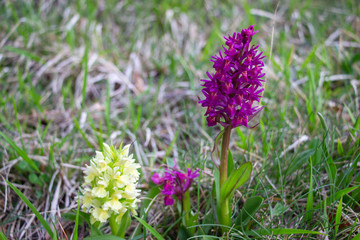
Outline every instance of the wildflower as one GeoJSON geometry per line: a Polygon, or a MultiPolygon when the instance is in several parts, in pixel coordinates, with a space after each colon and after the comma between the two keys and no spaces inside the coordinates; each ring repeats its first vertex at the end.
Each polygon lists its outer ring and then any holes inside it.
{"type": "Polygon", "coordinates": [[[122,217],[126,211],[130,211],[136,214],[135,210],[137,206],[139,191],[136,187],[137,182],[139,178],[139,173],[137,169],[141,166],[135,162],[131,154],[129,157],[129,149],[130,145],[127,145],[123,148],[118,150],[111,146],[111,147],[104,143],[103,146],[104,152],[97,152],[94,158],[90,161],[90,165],[86,166],[84,181],[83,188],[81,191],[83,195],[78,198],[83,209],[91,213],[91,223],[99,222],[104,223],[113,215],[116,217],[116,221],[120,223],[122,217]]]}
{"type": "Polygon", "coordinates": [[[199,168],[192,172],[192,168],[187,168],[186,173],[178,169],[176,165],[171,169],[167,168],[162,178],[158,173],[154,173],[151,178],[153,182],[157,185],[163,185],[163,189],[161,191],[162,194],[165,195],[164,202],[165,205],[173,205],[174,201],[174,194],[180,202],[182,200],[186,191],[190,188],[192,183],[195,178],[199,176],[199,168]]]}
{"type": "Polygon", "coordinates": [[[258,31],[254,31],[253,25],[247,29],[243,29],[241,32],[235,33],[231,36],[225,37],[227,49],[223,45],[223,52],[219,49],[219,55],[212,56],[213,67],[215,70],[215,74],[206,73],[209,79],[202,79],[203,83],[203,92],[205,99],[198,101],[202,106],[207,108],[206,113],[208,126],[213,126],[219,123],[225,127],[230,126],[234,128],[241,125],[249,128],[248,123],[263,107],[254,105],[254,102],[260,102],[261,94],[264,90],[263,85],[265,73],[261,73],[264,65],[262,59],[266,57],[257,51],[259,46],[250,45],[252,38],[258,31]]]}

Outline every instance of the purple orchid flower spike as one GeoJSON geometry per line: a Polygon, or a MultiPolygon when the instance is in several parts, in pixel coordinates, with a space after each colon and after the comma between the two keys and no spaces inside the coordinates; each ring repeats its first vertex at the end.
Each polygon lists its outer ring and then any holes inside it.
{"type": "Polygon", "coordinates": [[[161,193],[166,196],[164,198],[164,203],[166,206],[174,204],[174,200],[173,196],[176,196],[179,201],[183,199],[185,192],[188,191],[192,184],[194,179],[199,176],[199,169],[194,170],[193,172],[192,168],[187,168],[186,174],[178,168],[176,164],[172,169],[167,168],[162,178],[158,173],[154,173],[151,179],[156,185],[162,185],[161,193]]]}
{"type": "Polygon", "coordinates": [[[206,73],[209,79],[202,79],[204,87],[202,91],[205,97],[203,100],[199,99],[201,106],[208,108],[205,114],[207,120],[208,126],[214,126],[218,123],[225,127],[230,126],[234,128],[241,125],[249,128],[248,122],[264,107],[254,105],[254,102],[260,102],[261,94],[264,90],[263,86],[265,73],[262,73],[264,64],[262,60],[265,56],[257,50],[259,46],[250,45],[252,38],[258,31],[254,31],[253,25],[248,28],[225,38],[225,45],[229,48],[223,47],[223,52],[219,49],[219,55],[212,56],[213,67],[215,70],[215,74],[206,73]]]}

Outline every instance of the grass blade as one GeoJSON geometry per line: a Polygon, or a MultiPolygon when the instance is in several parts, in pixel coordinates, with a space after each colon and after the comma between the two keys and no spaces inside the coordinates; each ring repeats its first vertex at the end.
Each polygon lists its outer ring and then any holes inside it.
{"type": "Polygon", "coordinates": [[[327,198],[317,205],[316,205],[315,209],[320,209],[322,205],[327,206],[329,206],[332,202],[336,201],[345,195],[353,191],[359,187],[360,186],[354,186],[344,189],[340,190],[334,194],[327,198]]]}
{"type": "Polygon", "coordinates": [[[74,119],[74,123],[75,127],[79,132],[88,146],[93,149],[94,149],[94,147],[90,142],[88,139],[88,138],[85,133],[81,128],[79,123],[77,119],[74,118],[73,121],[74,119]]]}
{"type": "Polygon", "coordinates": [[[173,148],[174,144],[175,144],[179,134],[179,129],[175,134],[175,135],[170,144],[165,154],[164,159],[163,161],[165,162],[167,157],[169,156],[173,148]]]}
{"type": "Polygon", "coordinates": [[[323,130],[324,128],[325,134],[327,134],[328,130],[328,128],[325,120],[323,116],[319,111],[317,114],[319,116],[321,123],[323,130]]]}
{"type": "Polygon", "coordinates": [[[5,180],[7,183],[15,192],[23,201],[31,210],[35,215],[45,229],[53,240],[54,239],[57,237],[55,237],[53,232],[49,225],[46,221],[37,210],[35,207],[27,198],[21,191],[12,184],[9,181],[5,180]]]}
{"type": "Polygon", "coordinates": [[[85,52],[83,57],[82,61],[84,72],[83,82],[82,91],[82,106],[86,105],[85,104],[86,91],[87,87],[88,69],[88,58],[89,48],[89,44],[86,44],[85,52]]]}
{"type": "Polygon", "coordinates": [[[336,214],[335,223],[335,234],[334,234],[336,237],[339,227],[341,218],[342,210],[342,205],[343,195],[340,199],[336,214]]]}
{"type": "Polygon", "coordinates": [[[117,236],[111,235],[99,235],[101,236],[97,236],[87,237],[83,239],[85,240],[124,240],[126,239],[117,236]]]}
{"type": "Polygon", "coordinates": [[[10,46],[5,46],[4,49],[5,49],[12,52],[23,56],[31,60],[33,60],[37,62],[43,63],[43,60],[38,56],[30,52],[23,49],[18,48],[10,46]]]}
{"type": "MultiPolygon", "coordinates": [[[[108,80],[107,85],[106,93],[105,104],[105,115],[104,115],[107,128],[107,133],[110,137],[111,131],[111,125],[110,116],[111,106],[110,89],[110,83],[108,80]]],[[[102,145],[101,143],[100,145],[102,145]]]]}
{"type": "Polygon", "coordinates": [[[38,168],[33,160],[29,158],[29,157],[25,151],[17,146],[15,142],[14,142],[8,137],[0,131],[0,136],[4,138],[7,143],[13,148],[16,153],[20,156],[35,170],[39,173],[41,173],[41,172],[38,168]]]}
{"type": "Polygon", "coordinates": [[[7,240],[7,238],[1,230],[0,233],[0,240],[7,240]]]}
{"type": "Polygon", "coordinates": [[[279,229],[273,228],[275,229],[268,229],[254,230],[245,232],[246,234],[251,236],[258,235],[264,236],[269,235],[279,235],[296,234],[311,234],[326,235],[326,234],[315,231],[310,230],[294,229],[286,229],[288,228],[279,229]]]}
{"type": "Polygon", "coordinates": [[[78,229],[79,221],[80,205],[78,201],[78,205],[76,215],[75,223],[74,232],[72,240],[77,240],[78,238],[78,229]]]}
{"type": "Polygon", "coordinates": [[[313,180],[313,176],[312,161],[311,156],[309,160],[310,162],[310,178],[309,189],[307,201],[306,208],[306,219],[309,223],[311,219],[313,214],[313,180]]]}
{"type": "Polygon", "coordinates": [[[135,218],[153,235],[159,240],[165,240],[157,231],[142,219],[139,218],[135,216],[133,217],[135,218]]]}

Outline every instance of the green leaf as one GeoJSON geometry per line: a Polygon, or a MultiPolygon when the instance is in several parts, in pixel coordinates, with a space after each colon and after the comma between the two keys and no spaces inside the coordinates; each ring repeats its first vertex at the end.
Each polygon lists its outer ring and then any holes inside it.
{"type": "MultiPolygon", "coordinates": [[[[73,212],[62,213],[61,216],[62,220],[67,221],[71,221],[76,222],[76,217],[77,211],[73,210],[73,212]]],[[[79,215],[78,225],[82,226],[86,221],[85,220],[81,215],[81,211],[80,210],[79,215]]]]}
{"type": "Polygon", "coordinates": [[[142,219],[139,218],[135,216],[132,216],[135,218],[153,235],[159,240],[165,240],[157,231],[142,219]]]}
{"type": "Polygon", "coordinates": [[[214,174],[214,186],[216,197],[216,212],[217,216],[220,216],[221,214],[221,201],[219,201],[220,197],[220,174],[217,167],[216,169],[215,167],[214,174]]]}
{"type": "Polygon", "coordinates": [[[276,229],[267,229],[255,230],[247,231],[244,233],[251,236],[255,236],[259,235],[263,236],[270,235],[275,235],[292,234],[311,234],[326,235],[326,234],[315,231],[298,229],[285,229],[287,228],[282,229],[278,229],[274,228],[276,229]]]}
{"type": "Polygon", "coordinates": [[[353,238],[351,239],[353,240],[360,240],[360,233],[359,233],[353,238]]]}
{"type": "Polygon", "coordinates": [[[339,154],[339,155],[343,155],[344,154],[344,150],[341,142],[339,138],[338,140],[337,146],[337,150],[339,154]]]}
{"type": "Polygon", "coordinates": [[[240,127],[237,127],[236,130],[238,135],[240,139],[239,143],[238,141],[237,144],[238,146],[244,149],[248,148],[247,147],[246,143],[247,138],[243,132],[241,131],[240,127]]]}
{"type": "Polygon", "coordinates": [[[345,195],[353,191],[359,187],[360,186],[354,186],[349,188],[343,189],[339,191],[327,198],[322,202],[318,204],[315,208],[316,209],[320,209],[322,205],[328,206],[334,201],[336,201],[345,195]],[[324,202],[325,200],[325,204],[324,202]]]}
{"type": "MultiPolygon", "coordinates": [[[[351,201],[353,198],[355,202],[358,203],[360,202],[360,188],[358,188],[354,190],[351,194],[351,201]]],[[[360,182],[360,175],[358,175],[357,178],[355,178],[354,182],[360,182]]],[[[346,203],[349,204],[350,199],[348,199],[347,198],[346,203]]]]}
{"type": "Polygon", "coordinates": [[[318,44],[314,46],[308,55],[303,62],[302,66],[301,64],[301,69],[305,69],[309,66],[308,65],[316,55],[316,52],[318,48],[321,45],[319,44],[318,44]]]}
{"type": "Polygon", "coordinates": [[[289,166],[286,170],[286,176],[288,176],[297,170],[299,170],[306,162],[309,158],[311,156],[314,154],[315,154],[316,150],[317,149],[313,148],[304,151],[298,154],[297,155],[296,157],[292,159],[289,166]]]}
{"type": "Polygon", "coordinates": [[[319,111],[317,114],[319,116],[321,123],[322,126],[326,134],[328,132],[328,128],[325,120],[323,116],[319,111]]]}
{"type": "Polygon", "coordinates": [[[29,157],[26,152],[17,146],[15,142],[14,142],[4,134],[0,131],[0,136],[4,138],[7,143],[13,148],[16,153],[20,156],[35,170],[39,173],[41,173],[41,172],[38,168],[33,160],[29,158],[29,157]]]}
{"type": "Polygon", "coordinates": [[[129,209],[122,217],[121,221],[120,222],[118,230],[116,234],[117,236],[121,237],[125,237],[125,234],[131,223],[131,217],[129,213],[129,209]]]}
{"type": "Polygon", "coordinates": [[[75,128],[77,129],[83,138],[85,142],[86,142],[89,147],[89,148],[94,149],[94,147],[88,139],[88,138],[83,130],[82,130],[78,121],[76,118],[73,118],[75,128]]]}
{"type": "MultiPolygon", "coordinates": [[[[351,192],[359,187],[360,186],[355,186],[353,187],[347,188],[339,191],[335,193],[335,198],[334,200],[336,201],[342,197],[350,192],[351,192]]],[[[327,203],[327,206],[331,204],[329,203],[331,202],[327,203]]],[[[329,197],[330,199],[332,198],[330,197],[329,197]]]]}
{"type": "Polygon", "coordinates": [[[30,173],[28,178],[29,178],[30,183],[40,185],[38,186],[43,186],[43,184],[40,178],[34,173],[30,173]]]}
{"type": "Polygon", "coordinates": [[[134,127],[134,131],[136,132],[140,124],[141,120],[142,107],[140,104],[137,109],[137,114],[136,123],[134,127]]]}
{"type": "Polygon", "coordinates": [[[165,161],[170,154],[173,148],[173,147],[177,140],[179,133],[179,129],[175,134],[175,135],[170,144],[165,154],[163,162],[165,162],[165,161]]]}
{"type": "Polygon", "coordinates": [[[0,233],[0,240],[7,240],[7,238],[1,230],[0,233]]]}
{"type": "Polygon", "coordinates": [[[353,159],[351,166],[351,170],[346,172],[345,174],[346,178],[346,179],[345,183],[347,187],[351,182],[357,168],[358,163],[360,158],[360,152],[356,157],[354,161],[353,159]]]}
{"type": "MultiPolygon", "coordinates": [[[[72,240],[77,240],[78,238],[78,231],[79,219],[80,205],[78,201],[77,211],[76,212],[75,225],[74,229],[73,236],[72,240]]],[[[78,195],[79,197],[79,192],[78,195]]]]}
{"type": "Polygon", "coordinates": [[[310,162],[310,175],[309,188],[307,201],[306,208],[306,220],[309,222],[311,220],[313,213],[313,179],[312,159],[311,156],[309,160],[310,162]]]}
{"type": "Polygon", "coordinates": [[[239,226],[239,225],[244,226],[252,219],[255,214],[260,208],[262,204],[263,200],[263,198],[258,196],[255,196],[248,198],[245,202],[243,207],[240,212],[239,215],[236,220],[236,225],[239,226]]]}
{"type": "Polygon", "coordinates": [[[356,123],[356,120],[352,112],[346,104],[344,104],[344,106],[348,113],[350,118],[355,126],[356,123]]]}
{"type": "Polygon", "coordinates": [[[359,130],[360,122],[360,115],[359,115],[356,120],[353,127],[355,127],[353,128],[359,130]]]}
{"type": "MultiPolygon", "coordinates": [[[[90,226],[91,226],[90,215],[90,213],[88,213],[80,211],[79,214],[80,218],[84,221],[90,226]]],[[[75,218],[76,220],[76,215],[75,218]]]]}
{"type": "MultiPolygon", "coordinates": [[[[107,131],[108,135],[110,135],[111,127],[110,115],[111,107],[110,88],[110,81],[107,81],[106,97],[105,100],[105,116],[104,114],[106,124],[107,126],[107,131]]],[[[102,143],[99,144],[102,145],[102,143]]]]}
{"type": "Polygon", "coordinates": [[[82,93],[82,106],[84,106],[86,97],[87,80],[88,76],[88,59],[89,47],[89,43],[87,43],[85,49],[84,55],[82,61],[84,72],[83,80],[82,93]]]}
{"type": "Polygon", "coordinates": [[[227,175],[230,176],[234,168],[234,162],[232,154],[230,150],[228,152],[228,171],[227,175]]]}
{"type": "Polygon", "coordinates": [[[335,184],[336,179],[337,169],[335,164],[329,153],[328,147],[326,144],[325,139],[329,131],[325,120],[323,116],[319,111],[318,113],[317,113],[320,119],[321,123],[322,126],[325,132],[324,133],[324,139],[322,143],[322,149],[327,159],[325,167],[331,183],[332,185],[335,184]]]}
{"type": "Polygon", "coordinates": [[[329,177],[331,183],[334,184],[335,184],[337,175],[337,169],[335,164],[333,160],[329,155],[325,166],[325,168],[327,173],[329,177]]]}
{"type": "Polygon", "coordinates": [[[117,236],[111,235],[102,235],[98,236],[93,236],[84,238],[84,240],[124,240],[126,239],[117,236]]]}
{"type": "Polygon", "coordinates": [[[17,48],[10,46],[5,46],[4,49],[5,49],[12,52],[17,54],[22,55],[27,58],[31,60],[33,60],[37,62],[43,63],[44,61],[38,56],[28,51],[18,48],[17,48]]]}
{"type": "Polygon", "coordinates": [[[336,236],[338,231],[341,219],[342,209],[342,205],[343,197],[341,197],[339,202],[336,214],[335,221],[335,233],[334,235],[336,236]]]}
{"type": "MultiPolygon", "coordinates": [[[[179,229],[178,234],[178,238],[181,240],[186,240],[192,237],[192,235],[188,229],[187,229],[183,226],[182,225],[179,229]]],[[[195,231],[195,228],[194,229],[195,231]]]]}
{"type": "Polygon", "coordinates": [[[252,170],[252,166],[251,162],[247,162],[247,163],[242,164],[237,170],[233,171],[231,175],[229,177],[224,183],[221,189],[220,198],[221,196],[221,202],[225,199],[226,199],[238,188],[242,185],[250,178],[252,170]]]}
{"type": "Polygon", "coordinates": [[[278,202],[279,203],[276,203],[275,207],[271,209],[272,213],[273,218],[274,217],[279,216],[286,212],[289,209],[288,206],[286,206],[278,202]]]}
{"type": "Polygon", "coordinates": [[[90,237],[104,236],[103,235],[103,234],[99,228],[100,227],[96,225],[100,223],[96,223],[91,225],[90,226],[90,237]]]}
{"type": "Polygon", "coordinates": [[[37,210],[34,206],[26,197],[21,191],[12,184],[6,180],[5,180],[8,184],[23,201],[31,210],[35,215],[45,229],[48,233],[52,239],[56,239],[56,237],[49,225],[37,210]]]}

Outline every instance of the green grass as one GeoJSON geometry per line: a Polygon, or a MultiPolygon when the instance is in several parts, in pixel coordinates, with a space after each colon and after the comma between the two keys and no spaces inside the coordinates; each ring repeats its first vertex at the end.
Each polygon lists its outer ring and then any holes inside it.
{"type": "MultiPolygon", "coordinates": [[[[215,204],[212,192],[214,167],[209,156],[220,127],[207,128],[197,96],[201,96],[200,79],[204,78],[212,65],[209,59],[224,43],[221,36],[254,24],[259,33],[253,38],[266,56],[266,88],[262,104],[267,105],[260,117],[252,121],[259,126],[253,129],[238,128],[232,132],[231,149],[236,168],[248,160],[253,163],[253,171],[249,182],[245,183],[234,196],[232,204],[235,215],[240,213],[247,198],[258,196],[264,199],[258,213],[241,229],[233,229],[233,239],[246,239],[266,233],[270,234],[269,238],[290,229],[325,232],[329,239],[350,239],[359,234],[360,184],[359,160],[360,156],[360,34],[359,30],[360,8],[356,0],[338,1],[245,1],[153,1],[53,1],[38,2],[6,1],[0,9],[0,77],[0,176],[16,186],[56,230],[59,239],[69,238],[74,231],[75,221],[66,220],[66,213],[76,214],[77,208],[76,196],[82,181],[81,169],[104,143],[134,143],[131,151],[142,166],[141,181],[142,196],[146,196],[153,186],[150,180],[152,174],[161,164],[170,162],[175,158],[182,167],[193,165],[202,169],[201,180],[191,193],[193,211],[199,214],[198,235],[215,235],[216,223],[212,209],[215,204]],[[64,217],[50,215],[52,202],[64,217]],[[271,20],[277,6],[277,21],[271,20]],[[55,189],[60,183],[60,193],[55,197],[55,189]],[[56,216],[56,221],[52,224],[50,216],[56,216]]],[[[33,213],[1,179],[0,229],[8,239],[44,238],[46,234],[36,218],[28,225],[33,213]]],[[[180,230],[176,224],[176,208],[164,207],[160,196],[146,212],[141,223],[150,232],[159,233],[164,239],[175,239],[180,230]]],[[[318,239],[316,235],[290,231],[277,237],[281,239],[318,239]]],[[[82,224],[82,216],[76,216],[77,238],[88,236],[90,229],[82,224]]],[[[139,225],[134,232],[127,233],[135,239],[146,234],[146,230],[139,225]]]]}

